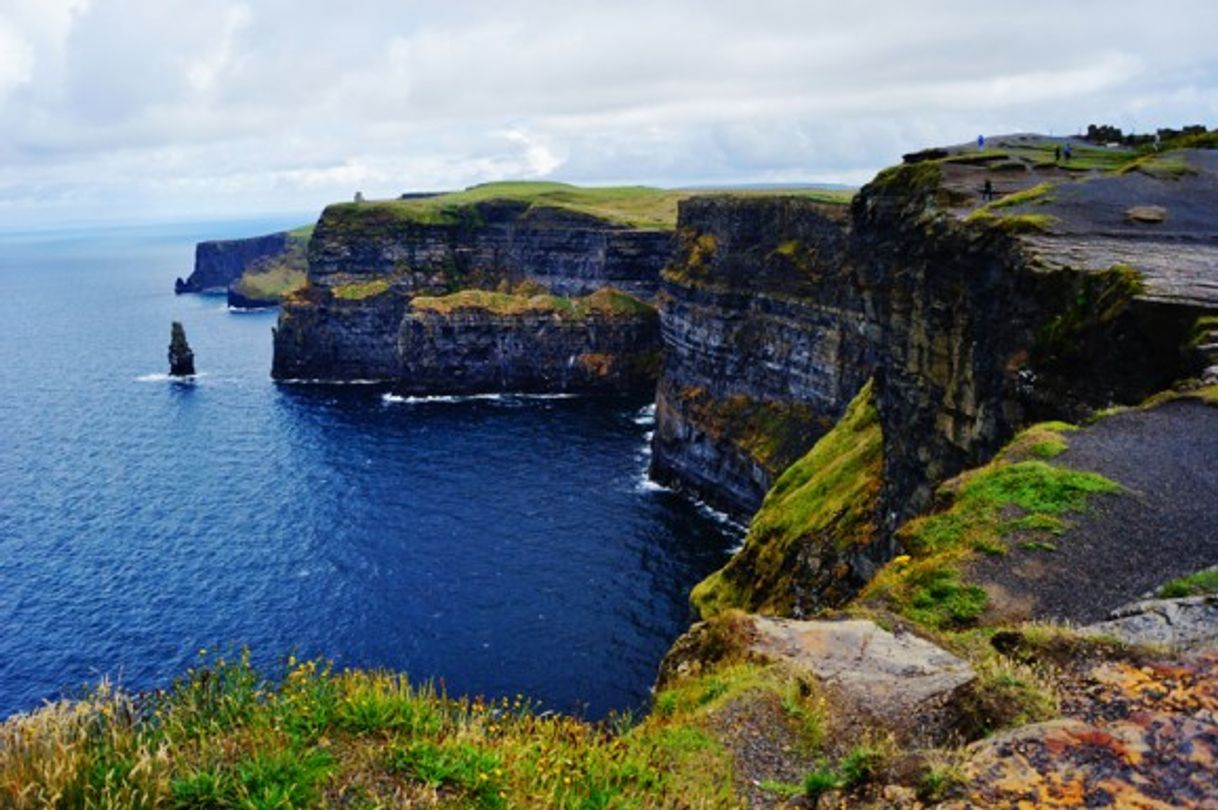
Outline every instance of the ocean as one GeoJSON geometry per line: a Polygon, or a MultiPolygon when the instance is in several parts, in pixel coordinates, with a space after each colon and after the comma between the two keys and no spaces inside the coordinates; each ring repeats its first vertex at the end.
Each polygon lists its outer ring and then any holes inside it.
{"type": "Polygon", "coordinates": [[[173,295],[173,279],[189,274],[196,240],[261,234],[299,221],[247,220],[0,234],[0,718],[108,679],[132,690],[161,688],[199,661],[248,646],[256,663],[272,675],[287,656],[324,657],[336,666],[386,668],[441,685],[451,694],[528,695],[544,708],[596,718],[645,706],[660,657],[692,619],[686,599],[691,586],[723,563],[741,530],[645,479],[652,414],[646,401],[590,398],[473,397],[400,400],[377,385],[285,385],[270,380],[272,312],[229,313],[221,296],[173,295]],[[201,375],[189,384],[166,377],[170,321],[182,320],[201,375]]]}

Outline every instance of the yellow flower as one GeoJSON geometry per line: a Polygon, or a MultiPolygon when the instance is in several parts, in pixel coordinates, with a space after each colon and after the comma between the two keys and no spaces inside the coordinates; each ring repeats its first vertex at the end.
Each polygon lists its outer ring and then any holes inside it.
{"type": "Polygon", "coordinates": [[[907,554],[903,554],[895,557],[892,562],[897,565],[903,565],[907,564],[911,561],[911,557],[907,554]]]}

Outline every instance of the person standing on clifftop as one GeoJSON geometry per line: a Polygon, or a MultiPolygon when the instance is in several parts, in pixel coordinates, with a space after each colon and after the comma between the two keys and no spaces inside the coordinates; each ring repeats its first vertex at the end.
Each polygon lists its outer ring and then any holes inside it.
{"type": "Polygon", "coordinates": [[[987,202],[992,201],[994,197],[994,193],[992,181],[990,179],[986,179],[983,186],[982,195],[983,201],[987,202]]]}
{"type": "Polygon", "coordinates": [[[983,149],[985,142],[985,138],[983,134],[979,134],[977,138],[977,145],[978,149],[983,149]]]}

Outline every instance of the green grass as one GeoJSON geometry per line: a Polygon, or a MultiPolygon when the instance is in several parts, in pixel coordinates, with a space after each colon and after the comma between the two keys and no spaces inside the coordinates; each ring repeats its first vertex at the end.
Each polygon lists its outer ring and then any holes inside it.
{"type": "Polygon", "coordinates": [[[1001,215],[992,213],[992,209],[979,208],[968,215],[964,221],[1011,234],[1031,234],[1048,232],[1057,221],[1056,217],[1046,214],[1009,214],[1001,215]]]}
{"type": "Polygon", "coordinates": [[[1165,598],[1174,598],[1218,594],[1218,569],[1208,569],[1170,581],[1161,587],[1158,592],[1158,596],[1165,598]]]}
{"type": "Polygon", "coordinates": [[[415,297],[410,304],[415,312],[429,312],[445,315],[463,311],[474,311],[506,316],[546,314],[569,320],[582,320],[594,315],[610,317],[655,317],[655,309],[635,297],[611,288],[603,288],[589,295],[576,298],[561,297],[547,293],[525,294],[469,289],[438,297],[415,297]]]}
{"type": "Polygon", "coordinates": [[[324,662],[291,660],[277,678],[264,677],[243,654],[235,660],[214,658],[185,674],[171,689],[137,698],[103,685],[78,701],[55,703],[0,723],[0,806],[20,810],[46,807],[275,809],[309,807],[431,806],[439,797],[447,806],[561,808],[687,806],[691,796],[705,807],[737,807],[730,758],[701,725],[705,710],[759,679],[755,671],[684,686],[698,695],[693,708],[683,695],[674,711],[619,730],[564,716],[542,713],[521,698],[489,701],[449,698],[428,686],[413,686],[401,675],[366,671],[333,672],[324,662]]]}
{"type": "Polygon", "coordinates": [[[882,468],[882,432],[872,398],[872,388],[869,383],[856,397],[839,423],[778,478],[751,524],[744,546],[725,566],[694,587],[690,600],[705,617],[732,607],[764,612],[787,613],[793,605],[795,561],[811,538],[832,548],[864,545],[876,535],[875,514],[882,468]]]}
{"type": "Polygon", "coordinates": [[[368,281],[360,282],[355,282],[334,286],[331,290],[332,294],[337,298],[350,301],[357,301],[362,300],[380,295],[389,290],[392,285],[392,280],[385,278],[375,278],[368,281]]]}
{"type": "Polygon", "coordinates": [[[287,231],[288,238],[293,241],[307,244],[314,232],[316,226],[314,222],[287,231]]]}
{"type": "Polygon", "coordinates": [[[1052,197],[1050,193],[1055,184],[1045,182],[1020,191],[1009,194],[980,207],[973,214],[980,212],[992,212],[996,210],[1034,203],[1039,204],[1046,204],[1052,202],[1052,197]]]}
{"type": "Polygon", "coordinates": [[[1118,169],[1118,173],[1139,172],[1162,179],[1177,180],[1186,176],[1198,174],[1198,170],[1181,154],[1172,152],[1153,152],[1141,156],[1125,164],[1118,169]]]}
{"type": "Polygon", "coordinates": [[[254,271],[243,274],[234,285],[234,290],[248,298],[267,301],[280,300],[303,288],[307,282],[307,273],[305,269],[283,261],[272,261],[261,265],[254,271]]]}
{"type": "Polygon", "coordinates": [[[946,629],[968,626],[977,621],[989,606],[985,590],[965,579],[964,570],[975,554],[1004,554],[1014,539],[1027,551],[1030,543],[1041,543],[1040,549],[1047,550],[1049,539],[1066,532],[1068,515],[1084,511],[1091,496],[1121,491],[1121,486],[1098,474],[1055,466],[1043,459],[1064,452],[1069,445],[1063,434],[1070,426],[1049,423],[1033,426],[1013,440],[990,464],[962,475],[942,488],[949,505],[940,511],[914,519],[900,529],[897,537],[909,555],[889,563],[865,589],[864,595],[929,628],[946,629]]]}
{"type": "Polygon", "coordinates": [[[242,275],[233,285],[234,290],[247,298],[263,301],[279,301],[304,288],[307,283],[307,245],[314,229],[314,225],[306,225],[286,232],[285,249],[277,255],[265,257],[250,263],[245,269],[242,275]]]}

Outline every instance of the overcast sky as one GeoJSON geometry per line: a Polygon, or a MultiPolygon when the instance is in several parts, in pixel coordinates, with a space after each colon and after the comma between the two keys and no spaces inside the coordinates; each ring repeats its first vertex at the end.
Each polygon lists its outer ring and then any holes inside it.
{"type": "Polygon", "coordinates": [[[1218,124],[1218,2],[956,1],[952,2],[771,0],[676,2],[513,2],[369,0],[0,0],[0,221],[8,226],[106,218],[127,220],[224,216],[254,212],[312,211],[359,190],[372,197],[510,178],[667,185],[805,181],[860,183],[910,149],[1010,131],[1073,132],[1093,121],[1141,131],[1186,123],[1218,124]]]}

